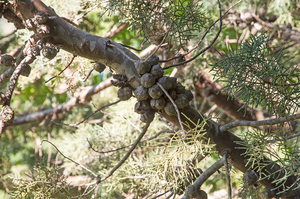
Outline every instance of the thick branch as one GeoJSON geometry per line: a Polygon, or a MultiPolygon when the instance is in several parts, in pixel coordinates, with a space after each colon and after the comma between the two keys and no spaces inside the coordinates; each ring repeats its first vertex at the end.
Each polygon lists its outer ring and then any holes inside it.
{"type": "Polygon", "coordinates": [[[86,101],[90,101],[92,96],[93,95],[106,88],[110,86],[111,84],[111,79],[113,78],[109,78],[94,86],[79,88],[75,93],[75,97],[72,98],[68,101],[54,108],[49,109],[37,112],[27,115],[19,117],[14,119],[14,122],[10,125],[19,125],[27,123],[39,121],[58,113],[70,111],[69,110],[76,106],[84,104],[86,101]]]}
{"type": "MultiPolygon", "coordinates": [[[[50,43],[54,44],[71,53],[105,64],[113,69],[120,74],[126,75],[131,84],[134,89],[140,85],[140,78],[135,69],[133,62],[129,60],[121,53],[116,49],[108,46],[108,44],[112,44],[125,52],[127,56],[128,56],[137,61],[138,57],[120,45],[110,40],[86,33],[66,23],[66,22],[59,17],[46,23],[50,27],[52,36],[50,43]]],[[[247,171],[246,163],[249,161],[245,154],[246,150],[243,145],[237,143],[237,142],[242,143],[242,140],[228,131],[220,132],[220,125],[212,121],[207,121],[205,128],[206,132],[206,137],[212,141],[216,146],[217,150],[221,155],[223,151],[227,151],[231,158],[231,164],[235,167],[243,172],[247,171]]],[[[51,15],[56,15],[51,9],[38,0],[32,0],[34,6],[36,10],[30,9],[31,1],[25,0],[16,7],[24,18],[33,17],[34,12],[39,11],[43,11],[51,15]]],[[[191,106],[187,106],[182,111],[181,119],[187,130],[190,128],[195,128],[196,124],[203,121],[203,116],[191,106]]],[[[278,176],[271,175],[269,179],[266,179],[259,181],[266,186],[271,186],[274,180],[285,177],[284,175],[284,171],[280,172],[281,170],[280,166],[276,164],[269,164],[271,160],[265,159],[259,162],[260,166],[265,163],[270,166],[265,166],[262,171],[267,175],[278,172],[278,176]]],[[[180,125],[176,116],[168,116],[164,111],[161,115],[178,126],[180,125]]],[[[297,176],[289,176],[286,181],[286,186],[292,186],[297,180],[297,176]]],[[[296,195],[300,194],[300,189],[291,189],[292,191],[286,193],[287,197],[291,198],[296,195]]]]}

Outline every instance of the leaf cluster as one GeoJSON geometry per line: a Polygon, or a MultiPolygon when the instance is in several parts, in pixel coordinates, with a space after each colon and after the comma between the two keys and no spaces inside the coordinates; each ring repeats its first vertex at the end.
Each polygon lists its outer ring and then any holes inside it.
{"type": "Polygon", "coordinates": [[[299,83],[299,71],[296,66],[289,65],[288,60],[282,61],[284,54],[281,50],[278,54],[272,54],[273,49],[268,46],[269,41],[266,34],[259,35],[251,36],[249,41],[246,41],[236,48],[236,52],[230,49],[227,54],[221,54],[221,60],[216,62],[212,69],[214,71],[218,81],[223,83],[224,85],[223,91],[227,92],[231,96],[235,96],[245,102],[244,108],[249,105],[253,107],[260,107],[277,116],[285,116],[298,110],[299,85],[294,83],[299,83]]]}
{"type": "Polygon", "coordinates": [[[122,21],[128,23],[130,28],[140,33],[144,36],[148,38],[160,41],[167,33],[168,35],[167,40],[172,40],[175,45],[182,47],[186,45],[188,41],[196,36],[196,34],[202,30],[208,21],[201,4],[194,1],[186,0],[167,1],[161,0],[154,0],[140,1],[136,0],[132,1],[115,0],[109,2],[107,6],[105,6],[105,12],[113,13],[118,12],[122,18],[122,21]]]}
{"type": "MultiPolygon", "coordinates": [[[[246,150],[245,154],[248,158],[247,166],[252,170],[256,171],[260,177],[259,180],[269,179],[271,178],[275,179],[273,182],[275,186],[273,190],[280,189],[284,192],[292,189],[296,189],[300,185],[291,185],[286,183],[287,178],[294,175],[297,175],[299,172],[300,160],[299,162],[300,147],[299,138],[292,138],[287,136],[280,139],[279,137],[275,136],[272,138],[270,138],[270,133],[265,131],[255,130],[246,136],[243,142],[238,143],[243,146],[242,148],[246,150]],[[263,171],[267,167],[276,167],[275,164],[277,164],[281,167],[276,172],[267,174],[263,171]],[[265,161],[268,157],[269,161],[265,161]]],[[[280,192],[276,193],[280,195],[280,192]]]]}
{"type": "Polygon", "coordinates": [[[27,179],[14,179],[15,186],[15,190],[10,193],[15,198],[69,198],[72,196],[69,190],[68,185],[66,181],[66,177],[62,175],[58,168],[54,167],[50,167],[50,168],[40,164],[36,167],[35,167],[33,172],[29,172],[27,175],[27,179]]]}

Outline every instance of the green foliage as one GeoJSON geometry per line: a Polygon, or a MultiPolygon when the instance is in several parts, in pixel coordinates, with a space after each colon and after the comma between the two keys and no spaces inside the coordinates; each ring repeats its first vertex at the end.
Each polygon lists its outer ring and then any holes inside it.
{"type": "Polygon", "coordinates": [[[178,47],[185,47],[190,39],[194,38],[196,34],[205,27],[208,20],[204,12],[201,8],[201,4],[194,1],[188,0],[164,1],[159,0],[151,1],[141,1],[133,0],[135,1],[114,0],[116,1],[111,1],[107,4],[103,4],[105,12],[113,13],[115,12],[119,13],[122,18],[122,21],[129,23],[129,27],[140,32],[143,35],[147,37],[155,37],[160,41],[168,31],[168,37],[166,42],[173,40],[172,43],[178,47]]]}
{"type": "Polygon", "coordinates": [[[245,147],[240,147],[246,150],[245,155],[249,158],[247,165],[250,169],[254,170],[259,174],[260,180],[268,179],[271,177],[275,179],[273,183],[277,186],[273,189],[282,188],[284,192],[292,189],[297,188],[297,185],[293,186],[285,184],[287,178],[293,175],[297,175],[299,172],[299,168],[300,164],[299,160],[300,148],[299,138],[292,136],[286,136],[282,138],[274,133],[273,138],[270,138],[270,132],[257,130],[255,130],[250,133],[244,138],[244,142],[238,143],[245,147]],[[275,173],[271,173],[267,174],[263,172],[266,167],[274,167],[274,163],[278,164],[281,168],[275,173]],[[272,161],[266,161],[266,157],[267,158],[272,161]]]}
{"type": "Polygon", "coordinates": [[[42,198],[67,198],[71,197],[66,179],[56,167],[47,167],[43,165],[39,165],[33,169],[35,170],[27,174],[28,179],[14,179],[15,186],[15,190],[10,193],[15,198],[35,198],[33,199],[42,198]]]}
{"type": "Polygon", "coordinates": [[[221,54],[222,57],[220,61],[216,62],[212,70],[214,71],[218,81],[223,82],[224,86],[223,91],[228,92],[229,95],[233,96],[238,94],[238,98],[245,102],[244,108],[249,105],[253,107],[260,107],[277,116],[284,116],[296,112],[299,106],[298,104],[299,94],[299,85],[289,85],[300,81],[299,80],[299,71],[296,67],[292,66],[286,61],[281,62],[283,55],[283,51],[272,55],[272,50],[268,46],[268,40],[266,34],[260,34],[262,35],[251,36],[249,41],[244,42],[236,51],[229,49],[228,54],[221,54]]]}

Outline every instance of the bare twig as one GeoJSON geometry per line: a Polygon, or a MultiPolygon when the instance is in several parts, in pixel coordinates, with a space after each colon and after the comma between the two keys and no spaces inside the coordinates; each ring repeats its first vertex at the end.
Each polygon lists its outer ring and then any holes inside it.
{"type": "MultiPolygon", "coordinates": [[[[160,43],[155,49],[143,62],[145,62],[152,57],[163,44],[172,26],[174,21],[173,20],[170,26],[164,36],[161,42],[160,43]]],[[[174,13],[175,15],[175,12],[174,13]]]]}
{"type": "Polygon", "coordinates": [[[265,125],[271,125],[286,122],[298,119],[300,118],[300,114],[294,114],[296,115],[292,115],[276,119],[271,119],[259,121],[240,121],[234,122],[221,126],[220,129],[223,132],[228,130],[229,129],[239,126],[255,126],[253,127],[265,125]]]}
{"type": "Polygon", "coordinates": [[[122,30],[127,27],[128,24],[127,23],[123,23],[118,26],[119,27],[112,28],[102,37],[106,38],[110,38],[117,34],[122,30]]]}
{"type": "Polygon", "coordinates": [[[17,29],[12,32],[4,36],[2,36],[1,35],[0,40],[4,38],[6,38],[14,34],[15,32],[16,34],[17,29]]]}
{"type": "Polygon", "coordinates": [[[111,103],[103,106],[99,108],[88,116],[83,120],[82,121],[75,124],[73,125],[76,126],[78,127],[78,126],[89,118],[96,113],[105,108],[118,103],[121,101],[119,100],[116,101],[111,103]]]}
{"type": "Polygon", "coordinates": [[[56,75],[45,81],[45,83],[47,83],[53,79],[57,77],[61,74],[71,65],[73,61],[76,56],[77,55],[73,55],[73,56],[68,65],[60,72],[56,75]]]}
{"type": "Polygon", "coordinates": [[[78,27],[78,21],[84,17],[90,12],[94,9],[98,7],[101,3],[105,3],[101,1],[101,2],[88,9],[86,12],[77,18],[75,19],[73,23],[77,24],[78,27]]]}
{"type": "Polygon", "coordinates": [[[228,189],[228,199],[231,199],[232,197],[231,185],[230,178],[229,169],[228,165],[227,156],[228,155],[226,151],[224,154],[224,164],[226,173],[226,177],[228,189]]]}
{"type": "Polygon", "coordinates": [[[98,112],[104,108],[105,108],[118,103],[121,101],[119,99],[118,101],[105,105],[99,108],[88,116],[81,121],[75,124],[68,124],[62,123],[58,123],[54,121],[50,121],[52,122],[59,125],[63,125],[73,127],[78,128],[79,125],[84,122],[93,115],[98,112]]]}
{"type": "Polygon", "coordinates": [[[194,194],[188,192],[190,191],[187,190],[199,190],[201,186],[208,178],[222,167],[224,166],[224,156],[216,162],[202,173],[196,180],[192,185],[187,186],[190,187],[194,186],[196,188],[194,189],[186,189],[186,191],[184,195],[181,199],[190,199],[190,196],[194,194]]]}
{"type": "Polygon", "coordinates": [[[41,145],[43,142],[47,142],[53,146],[63,157],[69,160],[77,165],[81,167],[85,170],[92,174],[93,175],[95,176],[93,177],[98,177],[95,173],[87,168],[71,159],[66,156],[61,152],[60,151],[53,143],[47,140],[42,140],[41,145]]]}
{"type": "MultiPolygon", "coordinates": [[[[50,169],[51,159],[52,149],[50,145],[49,144],[48,152],[47,167],[49,167],[50,169]]],[[[49,132],[47,133],[48,139],[51,143],[51,134],[49,132]]]]}
{"type": "MultiPolygon", "coordinates": [[[[172,191],[166,198],[166,199],[170,199],[174,194],[174,191],[172,191]]],[[[175,194],[175,196],[176,196],[176,195],[175,194]]]]}
{"type": "Polygon", "coordinates": [[[144,43],[148,40],[144,39],[141,44],[141,49],[137,49],[133,47],[123,44],[120,44],[123,46],[130,49],[137,51],[142,51],[143,49],[143,47],[144,43]]]}
{"type": "MultiPolygon", "coordinates": [[[[124,149],[133,145],[134,144],[132,144],[122,147],[107,151],[98,151],[93,148],[91,143],[90,143],[88,139],[87,140],[88,142],[90,147],[91,147],[92,150],[98,153],[108,153],[113,152],[124,149]]],[[[175,132],[172,130],[163,130],[159,132],[153,136],[147,139],[141,140],[140,143],[144,142],[149,141],[156,138],[163,133],[167,132],[170,133],[175,132]]]]}
{"type": "Polygon", "coordinates": [[[150,199],[155,199],[166,194],[167,193],[171,191],[169,190],[168,190],[150,199]]]}
{"type": "Polygon", "coordinates": [[[179,123],[183,134],[185,135],[183,126],[181,121],[180,114],[180,113],[177,106],[172,98],[168,93],[163,87],[161,84],[157,83],[157,84],[163,91],[167,96],[175,108],[176,112],[177,112],[178,120],[179,123]]]}
{"type": "Polygon", "coordinates": [[[135,142],[125,155],[119,163],[107,174],[102,178],[99,181],[100,184],[102,182],[111,176],[127,159],[136,147],[147,131],[147,130],[150,125],[150,123],[146,123],[145,127],[144,127],[142,132],[139,136],[135,142]]]}
{"type": "Polygon", "coordinates": [[[86,82],[86,81],[90,76],[94,69],[94,67],[90,69],[88,75],[85,77],[86,78],[81,81],[85,82],[86,82]]]}
{"type": "Polygon", "coordinates": [[[124,119],[133,127],[141,133],[142,131],[138,126],[134,124],[128,119],[122,115],[111,113],[106,112],[104,111],[100,111],[104,114],[115,116],[120,117],[124,119]]]}

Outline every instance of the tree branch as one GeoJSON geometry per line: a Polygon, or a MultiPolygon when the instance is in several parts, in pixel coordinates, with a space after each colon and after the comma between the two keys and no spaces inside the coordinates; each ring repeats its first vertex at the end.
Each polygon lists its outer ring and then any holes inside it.
{"type": "Polygon", "coordinates": [[[224,125],[220,127],[220,131],[225,131],[231,128],[233,128],[239,126],[253,126],[253,127],[265,125],[270,125],[287,122],[290,121],[295,120],[300,118],[300,114],[294,114],[296,115],[292,115],[276,119],[271,119],[259,121],[240,121],[234,122],[224,125]]]}

